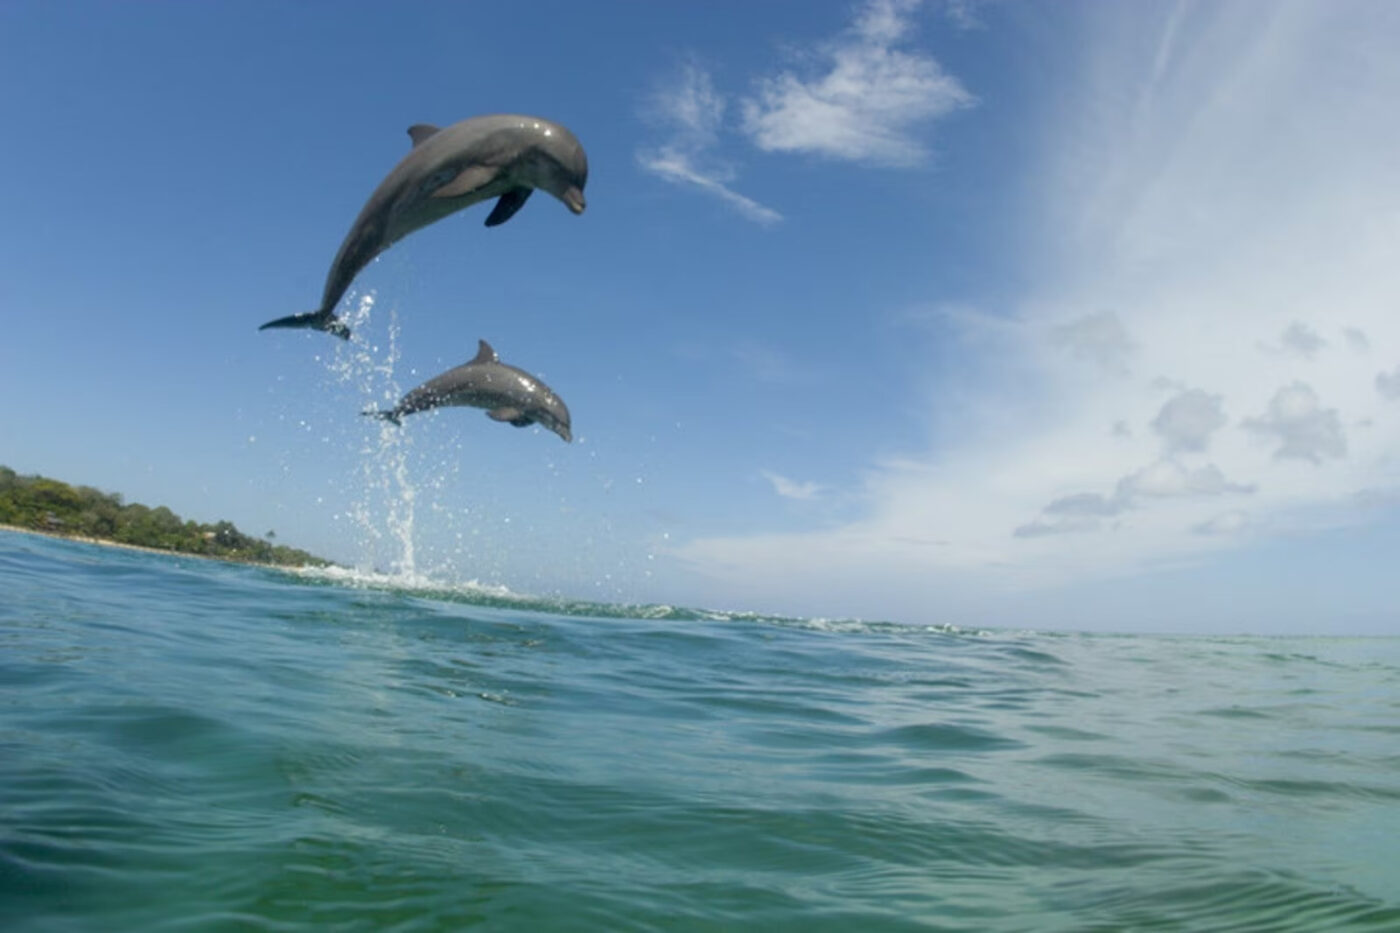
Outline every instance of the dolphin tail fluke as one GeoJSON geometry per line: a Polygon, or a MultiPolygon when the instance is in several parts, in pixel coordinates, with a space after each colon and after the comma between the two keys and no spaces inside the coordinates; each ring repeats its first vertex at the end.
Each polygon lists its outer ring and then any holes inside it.
{"type": "Polygon", "coordinates": [[[400,415],[395,410],[368,410],[361,413],[362,415],[374,417],[390,422],[396,426],[401,427],[400,415]]]}
{"type": "Polygon", "coordinates": [[[278,328],[312,328],[328,332],[343,339],[349,339],[350,333],[348,326],[331,312],[317,311],[288,316],[270,321],[260,326],[259,330],[278,328]]]}

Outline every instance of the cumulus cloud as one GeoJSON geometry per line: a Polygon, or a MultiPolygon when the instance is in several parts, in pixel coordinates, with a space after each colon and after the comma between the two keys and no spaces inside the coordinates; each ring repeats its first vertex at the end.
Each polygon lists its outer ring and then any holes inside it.
{"type": "Polygon", "coordinates": [[[1080,516],[1065,516],[1047,520],[1041,517],[1015,528],[1012,537],[1021,538],[1033,538],[1098,531],[1103,525],[1098,519],[1080,516]]]}
{"type": "Polygon", "coordinates": [[[1314,358],[1320,350],[1326,346],[1327,342],[1315,330],[1300,322],[1294,320],[1281,335],[1280,340],[1282,347],[1286,350],[1308,359],[1314,358]]]}
{"type": "Polygon", "coordinates": [[[1370,341],[1364,331],[1354,327],[1348,327],[1343,329],[1343,335],[1349,348],[1357,352],[1364,352],[1370,348],[1370,341]]]}
{"type": "Polygon", "coordinates": [[[1231,494],[1249,494],[1255,492],[1255,486],[1230,482],[1216,465],[1209,464],[1192,470],[1173,459],[1163,459],[1119,479],[1111,495],[1093,492],[1078,493],[1057,498],[1044,507],[1039,517],[1014,529],[1013,537],[1024,538],[1097,531],[1105,527],[1101,520],[1118,516],[1155,500],[1200,498],[1231,494]]]}
{"type": "Polygon", "coordinates": [[[1151,423],[1153,430],[1162,437],[1168,453],[1202,451],[1207,447],[1212,433],[1225,425],[1226,419],[1222,410],[1222,396],[1209,394],[1199,388],[1182,392],[1166,402],[1151,423]]]}
{"type": "Polygon", "coordinates": [[[824,487],[814,482],[797,482],[771,471],[764,470],[760,473],[773,487],[775,492],[781,497],[798,500],[810,500],[816,498],[821,492],[824,487]]]}
{"type": "MultiPolygon", "coordinates": [[[[682,554],[702,574],[715,567],[759,593],[781,592],[792,607],[927,619],[998,618],[985,607],[1005,594],[1023,594],[1019,607],[1037,610],[1052,589],[1090,608],[1103,578],[1187,563],[1287,530],[1301,543],[1312,529],[1374,519],[1378,511],[1350,504],[1358,490],[1395,491],[1400,435],[1391,429],[1400,395],[1400,279],[1395,275],[1394,246],[1400,237],[1400,131],[1392,113],[1400,88],[1400,17],[1385,4],[1090,4],[1063,25],[1074,53],[1041,44],[1016,50],[1054,63],[1037,76],[1047,88],[1018,85],[1036,109],[1019,194],[1004,215],[989,200],[983,221],[1019,231],[1016,247],[985,258],[998,283],[984,293],[918,295],[927,306],[963,301],[1015,326],[973,329],[950,317],[928,342],[928,364],[911,383],[890,388],[930,399],[928,420],[896,456],[868,458],[858,488],[840,491],[863,511],[822,528],[710,537],[686,543],[682,554]],[[1312,327],[1331,344],[1306,357],[1312,327]],[[937,548],[905,546],[921,536],[948,542],[937,548]],[[1384,363],[1358,366],[1360,349],[1384,363]],[[1295,322],[1312,322],[1281,344],[1295,322]],[[1370,419],[1375,430],[1342,430],[1370,419]],[[1266,334],[1275,352],[1256,352],[1266,334]]],[[[1016,134],[1020,112],[999,127],[1016,134]]],[[[1002,119],[988,106],[979,117],[1002,119]]]]}
{"type": "Polygon", "coordinates": [[[755,144],[764,151],[812,153],[844,160],[894,166],[910,166],[927,159],[928,149],[916,130],[974,102],[973,96],[930,55],[897,49],[910,31],[910,17],[921,0],[870,0],[861,10],[848,33],[812,56],[821,63],[816,67],[787,71],[758,81],[754,95],[742,101],[743,128],[755,144]]]}
{"type": "Polygon", "coordinates": [[[1249,522],[1247,515],[1240,511],[1229,511],[1212,517],[1192,526],[1193,533],[1200,535],[1225,536],[1238,534],[1248,528],[1249,522]]]}
{"type": "Polygon", "coordinates": [[[1229,493],[1252,493],[1255,486],[1230,482],[1216,465],[1210,464],[1191,470],[1175,460],[1168,459],[1159,461],[1121,479],[1118,484],[1116,494],[1118,500],[1129,503],[1145,498],[1164,498],[1198,496],[1213,496],[1229,493]]]}
{"type": "Polygon", "coordinates": [[[1375,378],[1375,385],[1378,392],[1385,398],[1391,400],[1400,400],[1400,365],[1389,373],[1385,372],[1378,373],[1375,378]]]}
{"type": "Polygon", "coordinates": [[[1135,346],[1118,315],[1110,310],[1083,316],[1051,328],[1051,344],[1067,350],[1076,357],[1090,362],[1113,374],[1126,375],[1129,369],[1128,363],[1135,346]]]}
{"type": "MultiPolygon", "coordinates": [[[[753,92],[740,102],[739,130],[762,151],[812,153],[848,161],[889,166],[913,166],[927,159],[928,149],[918,131],[955,110],[973,105],[974,97],[930,56],[898,48],[908,41],[912,16],[923,0],[867,0],[844,36],[798,56],[802,66],[755,80],[753,92]]],[[[708,70],[693,60],[684,63],[650,95],[643,108],[643,117],[665,134],[662,142],[637,149],[636,162],[642,169],[674,184],[701,190],[720,199],[749,220],[768,226],[781,221],[782,213],[736,190],[733,164],[717,155],[724,146],[728,102],[708,70]]],[[[945,11],[951,20],[966,29],[974,24],[974,2],[955,0],[945,11]]]]}
{"type": "Polygon", "coordinates": [[[1262,416],[1245,420],[1242,425],[1246,430],[1278,441],[1273,457],[1280,459],[1301,459],[1320,464],[1324,458],[1344,458],[1347,451],[1347,444],[1337,409],[1321,409],[1318,394],[1304,382],[1296,381],[1278,389],[1262,416]]]}
{"type": "Polygon", "coordinates": [[[1074,517],[1105,517],[1119,514],[1124,506],[1121,500],[1108,498],[1098,493],[1080,493],[1058,498],[1045,507],[1044,512],[1051,515],[1074,517]]]}
{"type": "Polygon", "coordinates": [[[721,199],[749,219],[764,225],[774,224],[782,219],[778,212],[732,189],[729,185],[734,176],[733,170],[713,154],[719,143],[726,105],[725,99],[716,89],[708,71],[694,61],[684,63],[670,80],[654,91],[644,110],[644,117],[666,132],[667,140],[660,145],[639,150],[635,157],[642,168],[674,184],[693,186],[721,199]]]}

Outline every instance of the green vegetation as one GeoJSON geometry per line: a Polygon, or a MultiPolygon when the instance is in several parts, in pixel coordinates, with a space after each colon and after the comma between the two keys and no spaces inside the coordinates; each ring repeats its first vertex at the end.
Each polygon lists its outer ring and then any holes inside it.
{"type": "Polygon", "coordinates": [[[300,550],[242,534],[232,523],[224,520],[212,525],[183,520],[164,506],[152,508],[139,504],[123,504],[121,496],[86,487],[76,487],[41,476],[22,476],[0,465],[0,523],[17,526],[53,534],[88,537],[120,543],[227,560],[296,566],[309,565],[324,566],[330,562],[300,550]]]}

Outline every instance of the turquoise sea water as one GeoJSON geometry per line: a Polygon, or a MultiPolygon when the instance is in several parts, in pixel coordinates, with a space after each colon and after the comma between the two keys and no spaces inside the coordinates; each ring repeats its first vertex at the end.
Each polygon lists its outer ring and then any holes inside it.
{"type": "Polygon", "coordinates": [[[1400,930],[1400,640],[1145,637],[1031,633],[1033,618],[991,632],[538,601],[465,589],[312,577],[0,532],[0,930],[770,930],[1400,930]]]}

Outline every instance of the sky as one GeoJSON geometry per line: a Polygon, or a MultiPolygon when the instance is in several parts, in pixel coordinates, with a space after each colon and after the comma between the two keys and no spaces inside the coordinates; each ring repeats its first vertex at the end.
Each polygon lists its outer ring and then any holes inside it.
{"type": "Polygon", "coordinates": [[[0,464],[114,492],[201,521],[223,520],[348,564],[547,596],[963,626],[1153,632],[1400,634],[1400,56],[1400,5],[1354,0],[1123,3],[948,0],[531,4],[433,3],[7,2],[0,9],[0,464]],[[312,331],[256,331],[262,321],[315,308],[330,261],[367,195],[408,150],[407,126],[502,112],[548,116],[576,132],[591,164],[583,216],[540,194],[507,224],[487,230],[480,204],[409,236],[362,271],[339,311],[356,322],[352,344],[312,331]],[[555,388],[572,410],[574,443],[458,408],[411,416],[401,430],[359,414],[474,356],[478,338],[555,388]]]}

